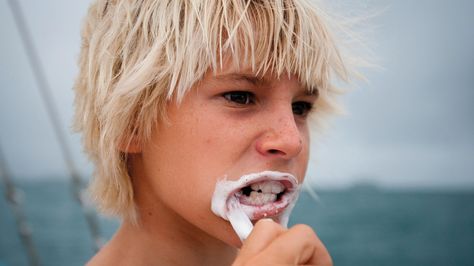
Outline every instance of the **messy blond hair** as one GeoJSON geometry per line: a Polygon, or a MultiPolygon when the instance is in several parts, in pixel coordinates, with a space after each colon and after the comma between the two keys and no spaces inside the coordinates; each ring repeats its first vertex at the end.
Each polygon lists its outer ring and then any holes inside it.
{"type": "Polygon", "coordinates": [[[94,176],[89,190],[103,212],[129,219],[136,220],[132,183],[127,168],[127,154],[119,148],[132,139],[145,144],[158,122],[164,120],[166,102],[173,97],[181,99],[189,88],[203,77],[208,70],[215,71],[222,67],[223,62],[227,57],[238,66],[248,66],[257,74],[272,73],[276,75],[295,74],[309,90],[317,90],[319,95],[316,108],[321,111],[328,111],[334,108],[333,98],[338,92],[332,83],[333,75],[346,80],[348,76],[347,66],[343,60],[328,27],[326,13],[308,0],[162,0],[158,1],[144,0],[98,0],[90,7],[82,32],[82,45],[79,63],[80,71],[75,84],[76,99],[75,104],[75,129],[82,133],[85,149],[95,166],[94,176]]]}

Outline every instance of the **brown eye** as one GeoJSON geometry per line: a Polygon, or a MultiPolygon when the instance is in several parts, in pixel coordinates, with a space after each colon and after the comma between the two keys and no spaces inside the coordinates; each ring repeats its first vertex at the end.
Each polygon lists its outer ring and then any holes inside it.
{"type": "Polygon", "coordinates": [[[296,102],[292,104],[292,109],[294,114],[300,116],[305,116],[310,112],[314,105],[308,102],[300,101],[301,102],[296,102]]]}
{"type": "Polygon", "coordinates": [[[254,97],[253,93],[244,91],[231,91],[233,92],[228,92],[223,94],[223,96],[227,101],[241,105],[246,105],[254,103],[254,97]]]}

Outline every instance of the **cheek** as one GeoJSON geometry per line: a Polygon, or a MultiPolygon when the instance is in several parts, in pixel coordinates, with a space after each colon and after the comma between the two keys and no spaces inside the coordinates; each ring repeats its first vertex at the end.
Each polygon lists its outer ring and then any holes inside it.
{"type": "Polygon", "coordinates": [[[299,181],[303,181],[303,178],[304,179],[308,165],[310,153],[310,140],[308,130],[303,130],[302,133],[302,148],[301,152],[297,158],[296,161],[296,173],[302,180],[299,181]]]}
{"type": "Polygon", "coordinates": [[[237,245],[239,241],[229,224],[211,211],[211,201],[217,180],[222,178],[229,166],[235,159],[230,154],[230,149],[228,143],[228,135],[233,133],[221,131],[225,127],[217,128],[200,124],[190,128],[189,124],[175,128],[167,134],[163,132],[160,139],[155,145],[155,158],[148,161],[148,168],[155,174],[151,175],[156,197],[161,202],[173,210],[191,224],[213,236],[233,245],[237,245]],[[178,132],[189,132],[177,137],[178,132]]]}
{"type": "Polygon", "coordinates": [[[242,151],[249,144],[244,143],[247,138],[243,136],[242,130],[236,129],[237,124],[230,123],[214,112],[204,110],[204,112],[190,111],[189,115],[178,117],[170,117],[171,124],[157,129],[157,134],[153,138],[152,147],[146,155],[147,175],[155,179],[153,183],[157,194],[169,197],[173,195],[186,195],[186,199],[196,201],[190,206],[197,204],[210,211],[210,202],[217,180],[222,178],[226,173],[238,160],[242,151]]]}

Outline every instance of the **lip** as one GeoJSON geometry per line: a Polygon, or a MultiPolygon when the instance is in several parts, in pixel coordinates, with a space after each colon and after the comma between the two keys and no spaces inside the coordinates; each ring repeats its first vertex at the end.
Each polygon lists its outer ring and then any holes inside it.
{"type": "Polygon", "coordinates": [[[291,174],[277,171],[263,171],[263,172],[247,174],[242,176],[237,181],[231,181],[224,179],[217,182],[212,201],[211,208],[213,212],[224,219],[228,220],[227,215],[228,210],[227,205],[228,200],[232,197],[236,197],[241,204],[242,209],[249,218],[254,221],[264,218],[275,218],[278,223],[279,219],[279,216],[283,215],[287,210],[292,208],[298,196],[299,188],[298,180],[291,174]],[[255,183],[264,181],[277,181],[281,183],[285,186],[285,192],[280,199],[274,202],[257,206],[244,204],[240,201],[241,191],[243,188],[255,183]]]}

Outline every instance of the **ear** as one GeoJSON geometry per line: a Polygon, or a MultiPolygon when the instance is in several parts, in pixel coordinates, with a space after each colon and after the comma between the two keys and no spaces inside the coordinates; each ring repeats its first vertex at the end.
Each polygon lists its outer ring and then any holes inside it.
{"type": "Polygon", "coordinates": [[[134,136],[133,137],[122,140],[119,145],[119,149],[120,151],[125,153],[134,154],[141,153],[142,151],[142,147],[141,143],[138,138],[139,137],[134,136]]]}

